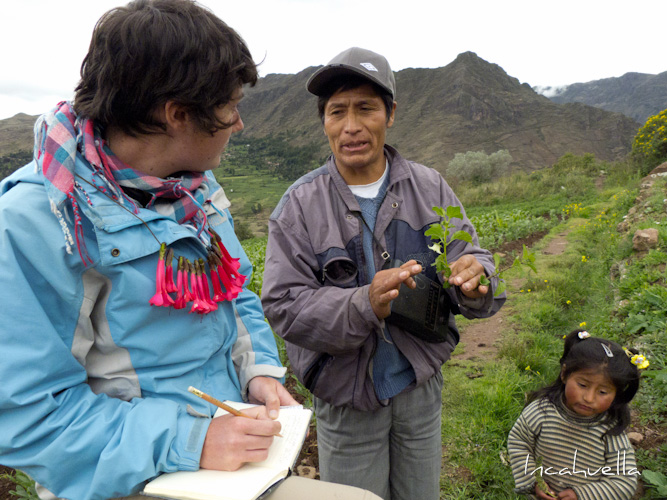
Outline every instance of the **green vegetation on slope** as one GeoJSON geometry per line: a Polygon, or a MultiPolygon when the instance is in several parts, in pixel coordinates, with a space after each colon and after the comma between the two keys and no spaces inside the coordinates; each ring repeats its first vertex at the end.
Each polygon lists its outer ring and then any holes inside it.
{"type": "MultiPolygon", "coordinates": [[[[524,394],[554,380],[559,372],[558,360],[562,353],[562,336],[577,327],[585,327],[595,335],[609,338],[629,347],[635,347],[648,356],[651,364],[643,373],[640,392],[631,405],[637,426],[654,431],[655,441],[637,449],[639,469],[656,472],[667,470],[667,278],[665,271],[667,240],[665,202],[667,191],[664,181],[656,181],[640,221],[620,233],[617,228],[633,205],[638,192],[639,177],[625,177],[612,185],[608,181],[613,175],[610,171],[597,196],[586,191],[586,204],[570,198],[562,210],[564,218],[536,247],[538,275],[522,275],[517,272],[507,280],[512,283],[499,359],[489,363],[457,360],[444,365],[443,372],[447,381],[443,409],[443,438],[445,458],[441,497],[449,499],[501,499],[520,498],[512,493],[513,481],[506,460],[506,436],[524,405],[524,394]],[[642,257],[632,250],[632,237],[636,228],[655,227],[659,232],[659,246],[642,257]],[[568,246],[564,254],[556,256],[539,253],[553,236],[568,233],[568,246]],[[662,210],[653,210],[650,201],[659,199],[662,210]]],[[[658,498],[657,489],[643,476],[646,490],[642,498],[658,498]]],[[[582,184],[586,184],[585,177],[568,172],[582,184]]],[[[463,320],[463,341],[465,345],[465,324],[463,320]]]]}
{"type": "Polygon", "coordinates": [[[319,157],[317,147],[313,145],[296,147],[289,144],[286,137],[282,136],[257,139],[246,139],[233,136],[219,167],[212,172],[223,187],[232,204],[230,210],[235,220],[235,227],[240,238],[244,239],[267,234],[266,223],[271,212],[289,186],[297,179],[308,171],[316,168],[323,164],[325,159],[319,157]]]}
{"type": "MultiPolygon", "coordinates": [[[[626,346],[636,347],[649,356],[651,365],[643,374],[641,390],[631,405],[637,427],[649,427],[659,438],[636,451],[640,470],[659,472],[667,468],[667,286],[664,263],[667,259],[667,219],[664,208],[667,191],[664,180],[655,182],[652,195],[644,201],[641,219],[622,233],[617,228],[635,202],[641,177],[636,168],[626,163],[604,164],[604,173],[594,158],[569,157],[570,164],[589,163],[591,168],[562,168],[543,173],[542,196],[531,203],[528,193],[537,186],[532,173],[516,176],[508,198],[500,198],[492,210],[487,206],[470,206],[468,211],[480,223],[480,232],[507,241],[521,233],[523,225],[535,218],[530,213],[548,214],[549,235],[536,245],[538,276],[515,268],[506,275],[510,290],[499,357],[491,362],[455,359],[444,365],[445,386],[442,418],[443,452],[443,471],[441,479],[441,499],[518,499],[507,461],[506,444],[508,432],[523,407],[525,394],[552,381],[559,372],[558,360],[562,353],[562,335],[583,325],[596,335],[613,339],[626,346]],[[633,229],[647,227],[659,228],[659,247],[641,258],[632,251],[633,229]],[[555,256],[541,253],[552,237],[568,233],[568,247],[564,254],[555,256]],[[549,185],[567,185],[574,189],[545,189],[549,185]]],[[[265,239],[256,239],[243,243],[251,258],[260,265],[252,280],[256,290],[260,291],[265,239]]],[[[484,185],[477,188],[459,186],[471,199],[483,199],[482,194],[498,187],[484,185]]],[[[656,498],[657,492],[645,478],[645,499],[656,498]]],[[[458,317],[463,332],[462,343],[455,352],[464,352],[466,320],[458,317]]]]}
{"type": "MultiPolygon", "coordinates": [[[[476,187],[460,184],[455,189],[485,235],[507,242],[523,233],[523,227],[541,215],[547,215],[551,233],[536,246],[538,275],[524,274],[519,269],[508,272],[507,281],[511,283],[506,325],[499,357],[492,362],[455,360],[442,367],[445,378],[442,430],[443,438],[443,470],[440,497],[448,499],[514,499],[513,482],[506,460],[506,436],[524,404],[524,394],[553,380],[558,373],[558,360],[562,352],[562,335],[582,325],[595,334],[613,339],[624,345],[637,347],[650,358],[650,366],[643,374],[640,392],[632,404],[636,425],[651,429],[657,438],[637,451],[639,469],[656,473],[644,475],[646,490],[642,499],[659,498],[650,480],[660,481],[658,473],[667,469],[667,302],[665,262],[667,258],[667,217],[664,212],[667,187],[664,178],[655,181],[650,193],[644,196],[638,209],[636,203],[642,171],[629,162],[602,163],[590,156],[568,156],[552,168],[476,187]],[[659,230],[658,247],[641,256],[632,251],[633,230],[648,227],[659,230]],[[563,255],[539,254],[551,238],[560,233],[568,233],[568,248],[563,255]],[[621,233],[616,229],[623,221],[630,224],[621,233]],[[636,209],[632,221],[626,217],[631,207],[636,209]]],[[[243,241],[244,248],[256,267],[249,287],[261,294],[266,237],[243,241]]],[[[237,177],[221,176],[231,198],[247,187],[253,173],[244,171],[245,180],[235,187],[230,183],[237,177]]],[[[277,177],[271,182],[253,187],[257,196],[272,187],[279,198],[286,186],[277,186],[277,177]]],[[[458,352],[465,349],[465,334],[458,352]]],[[[256,198],[255,208],[264,199],[256,198]]],[[[278,340],[284,357],[284,345],[278,340]]],[[[466,320],[460,321],[465,332],[466,320]]]]}

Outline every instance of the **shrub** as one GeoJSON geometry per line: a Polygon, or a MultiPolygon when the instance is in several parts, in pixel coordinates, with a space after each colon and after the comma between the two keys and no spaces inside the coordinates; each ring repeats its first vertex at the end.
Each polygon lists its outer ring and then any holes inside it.
{"type": "Polygon", "coordinates": [[[453,159],[449,162],[447,169],[448,175],[452,177],[456,177],[462,180],[470,181],[474,184],[480,184],[501,176],[506,174],[512,161],[512,157],[507,150],[500,150],[495,153],[488,155],[483,152],[475,152],[457,153],[453,159]]]}
{"type": "Polygon", "coordinates": [[[241,241],[254,238],[255,236],[252,231],[251,227],[246,222],[241,220],[237,217],[234,221],[234,229],[238,239],[241,241]]]}
{"type": "Polygon", "coordinates": [[[553,173],[561,175],[576,172],[592,174],[597,174],[600,169],[594,155],[590,153],[586,153],[581,156],[574,155],[573,153],[566,153],[558,159],[556,163],[553,166],[553,173]]]}
{"type": "Polygon", "coordinates": [[[643,166],[646,173],[656,166],[667,160],[667,108],[656,115],[649,117],[644,126],[639,129],[633,143],[632,150],[632,156],[643,166]]]}

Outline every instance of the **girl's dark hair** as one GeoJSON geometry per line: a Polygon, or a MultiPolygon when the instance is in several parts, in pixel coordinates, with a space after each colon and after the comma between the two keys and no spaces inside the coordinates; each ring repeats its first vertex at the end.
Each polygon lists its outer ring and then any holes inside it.
{"type": "Polygon", "coordinates": [[[373,88],[378,96],[382,99],[386,112],[386,119],[389,120],[393,106],[393,96],[381,87],[368,79],[361,76],[349,75],[342,75],[332,79],[322,90],[318,98],[318,113],[321,121],[323,122],[326,105],[331,97],[337,92],[342,91],[352,90],[365,85],[370,84],[373,88]]]}
{"type": "Polygon", "coordinates": [[[165,130],[165,125],[155,115],[157,108],[171,100],[186,107],[199,127],[203,130],[211,133],[234,124],[221,122],[215,115],[216,107],[225,105],[231,100],[235,91],[244,84],[254,85],[258,78],[256,66],[245,43],[239,35],[211,12],[192,0],[136,0],[123,7],[113,9],[102,16],[95,27],[88,52],[82,63],[80,81],[75,89],[74,108],[79,115],[93,120],[103,128],[113,124],[131,136],[165,130]]]}
{"type": "Polygon", "coordinates": [[[579,333],[585,330],[577,329],[566,336],[563,355],[560,360],[561,372],[556,380],[550,385],[529,394],[527,399],[528,403],[540,399],[545,398],[554,404],[559,404],[564,396],[565,382],[569,376],[575,372],[583,370],[599,370],[611,380],[616,390],[615,398],[607,412],[607,417],[603,422],[611,426],[606,434],[619,435],[630,424],[630,412],[628,405],[635,395],[639,386],[639,370],[630,360],[623,348],[615,342],[597,337],[579,338],[579,333]],[[613,356],[609,356],[604,346],[608,349],[613,356]]]}

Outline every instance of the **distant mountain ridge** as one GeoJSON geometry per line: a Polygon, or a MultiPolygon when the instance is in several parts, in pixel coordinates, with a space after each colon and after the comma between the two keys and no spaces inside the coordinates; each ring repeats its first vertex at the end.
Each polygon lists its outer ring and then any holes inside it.
{"type": "MultiPolygon", "coordinates": [[[[578,103],[558,104],[507,74],[500,66],[485,61],[472,52],[464,52],[445,67],[430,69],[405,69],[395,73],[397,90],[397,112],[395,124],[388,132],[387,142],[396,147],[407,158],[434,168],[444,174],[448,163],[457,152],[480,151],[490,154],[502,149],[508,150],[514,159],[513,169],[534,170],[549,166],[566,153],[582,154],[591,153],[601,160],[613,161],[627,154],[640,123],[625,115],[578,103]]],[[[256,87],[243,90],[246,96],[240,106],[245,128],[237,137],[250,139],[279,137],[294,146],[316,146],[323,155],[328,154],[329,148],[317,112],[317,99],[305,90],[306,81],[316,68],[312,67],[295,74],[270,74],[260,79],[256,87]]],[[[31,150],[33,117],[19,115],[0,122],[0,157],[15,147],[31,150]]]]}
{"type": "Polygon", "coordinates": [[[576,83],[560,87],[535,87],[536,92],[544,95],[559,104],[577,102],[614,112],[618,112],[630,117],[642,124],[650,117],[667,108],[667,71],[656,75],[630,72],[620,77],[607,78],[583,83],[576,83]]]}
{"type": "MultiPolygon", "coordinates": [[[[549,166],[565,153],[583,154],[590,153],[603,160],[616,160],[628,153],[639,124],[626,116],[579,104],[558,105],[507,74],[499,65],[489,63],[470,51],[461,54],[447,66],[434,69],[406,69],[396,72],[397,104],[396,119],[387,136],[387,142],[395,146],[406,157],[445,172],[447,164],[457,152],[480,151],[490,154],[506,148],[514,159],[514,168],[532,170],[549,166]]],[[[305,91],[306,79],[318,68],[308,68],[295,75],[271,74],[261,80],[255,88],[247,89],[240,109],[246,126],[240,137],[257,138],[284,132],[292,144],[316,143],[325,154],[329,148],[316,109],[317,98],[305,91]]]]}
{"type": "Polygon", "coordinates": [[[20,113],[8,119],[0,120],[0,156],[27,150],[31,152],[33,148],[34,136],[33,129],[37,116],[32,116],[24,113],[20,113]]]}

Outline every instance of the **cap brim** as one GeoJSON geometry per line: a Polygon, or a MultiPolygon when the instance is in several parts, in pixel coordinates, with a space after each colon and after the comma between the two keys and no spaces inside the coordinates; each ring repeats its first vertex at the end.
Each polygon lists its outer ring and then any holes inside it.
{"type": "Polygon", "coordinates": [[[368,80],[380,86],[393,96],[393,92],[384,85],[384,84],[367,73],[355,67],[342,64],[337,64],[333,65],[328,65],[315,72],[309,79],[306,86],[308,91],[316,96],[320,96],[327,90],[327,86],[330,81],[337,77],[346,75],[355,76],[359,76],[368,80]]]}

